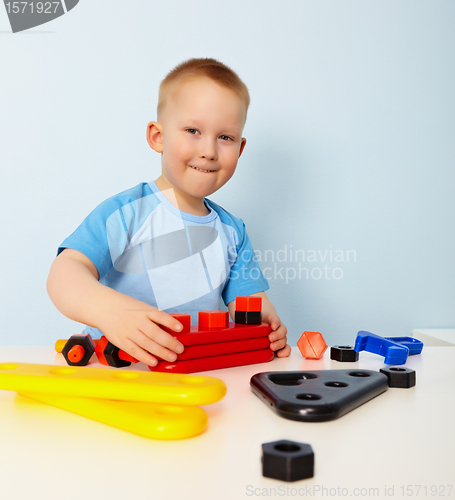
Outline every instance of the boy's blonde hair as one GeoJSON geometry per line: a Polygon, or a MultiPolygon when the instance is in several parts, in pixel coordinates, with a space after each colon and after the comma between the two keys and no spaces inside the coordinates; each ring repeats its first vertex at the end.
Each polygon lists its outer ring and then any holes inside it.
{"type": "Polygon", "coordinates": [[[181,63],[168,73],[161,83],[159,89],[159,96],[157,110],[158,119],[164,108],[165,102],[168,97],[169,91],[173,84],[185,76],[194,75],[204,76],[209,78],[219,84],[235,92],[244,100],[247,112],[250,102],[250,98],[247,86],[234,71],[222,63],[212,58],[193,58],[181,63]]]}

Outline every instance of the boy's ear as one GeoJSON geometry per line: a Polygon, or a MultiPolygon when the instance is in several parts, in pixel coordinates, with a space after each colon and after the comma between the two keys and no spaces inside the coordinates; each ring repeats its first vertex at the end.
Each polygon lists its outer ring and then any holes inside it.
{"type": "Polygon", "coordinates": [[[241,143],[239,153],[239,158],[243,152],[244,149],[247,141],[246,138],[243,137],[241,140],[241,143]]]}
{"type": "Polygon", "coordinates": [[[162,125],[154,121],[150,121],[147,127],[147,131],[146,135],[147,137],[147,141],[152,149],[159,153],[163,153],[162,129],[162,125]]]}

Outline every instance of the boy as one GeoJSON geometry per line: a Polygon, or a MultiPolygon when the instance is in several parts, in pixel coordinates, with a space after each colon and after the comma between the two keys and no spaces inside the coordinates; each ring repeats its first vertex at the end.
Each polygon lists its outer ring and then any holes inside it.
{"type": "Polygon", "coordinates": [[[262,319],[271,325],[270,346],[281,357],[289,356],[290,348],[286,343],[286,329],[265,293],[268,285],[258,266],[242,222],[205,197],[221,188],[232,176],[246,143],[242,135],[249,104],[249,95],[246,86],[232,70],[214,59],[192,59],[181,64],[168,74],[160,85],[157,120],[148,124],[147,139],[150,146],[161,155],[162,174],[155,182],[141,184],[107,200],[94,210],[71,236],[63,242],[51,267],[47,285],[49,295],[58,309],[69,318],[87,325],[84,331],[98,337],[101,331],[113,344],[149,366],[156,366],[157,357],[173,362],[184,346],[159,326],[178,332],[183,327],[168,312],[191,312],[194,321],[198,310],[218,309],[221,295],[233,318],[235,307],[235,295],[260,295],[263,300],[262,319]]]}

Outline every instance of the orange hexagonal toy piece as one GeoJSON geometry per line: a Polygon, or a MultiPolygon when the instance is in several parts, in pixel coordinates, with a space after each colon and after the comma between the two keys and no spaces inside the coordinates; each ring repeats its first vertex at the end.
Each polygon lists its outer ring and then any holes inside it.
{"type": "Polygon", "coordinates": [[[328,346],[320,332],[304,332],[297,343],[297,345],[303,357],[309,359],[321,359],[328,346]]]}

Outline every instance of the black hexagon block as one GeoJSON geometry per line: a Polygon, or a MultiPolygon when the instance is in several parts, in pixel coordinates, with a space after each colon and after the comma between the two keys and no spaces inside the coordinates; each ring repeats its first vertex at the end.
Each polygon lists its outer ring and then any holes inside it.
{"type": "Polygon", "coordinates": [[[410,388],[416,385],[416,371],[402,366],[389,366],[380,370],[380,372],[386,375],[388,379],[388,383],[389,387],[394,388],[410,388]]]}
{"type": "Polygon", "coordinates": [[[314,473],[314,454],[312,448],[309,444],[301,443],[285,440],[279,441],[262,444],[262,462],[263,476],[284,481],[294,481],[313,477],[314,473]]]}
{"type": "Polygon", "coordinates": [[[71,336],[66,343],[62,350],[62,353],[69,366],[86,366],[95,351],[95,344],[89,334],[85,335],[80,334],[76,334],[71,336]],[[81,346],[85,352],[84,353],[83,358],[75,362],[71,357],[70,352],[72,347],[77,345],[81,346]]]}
{"type": "Polygon", "coordinates": [[[337,361],[342,362],[353,362],[358,361],[359,357],[359,353],[355,351],[353,346],[332,346],[330,353],[330,358],[337,361]]]}

